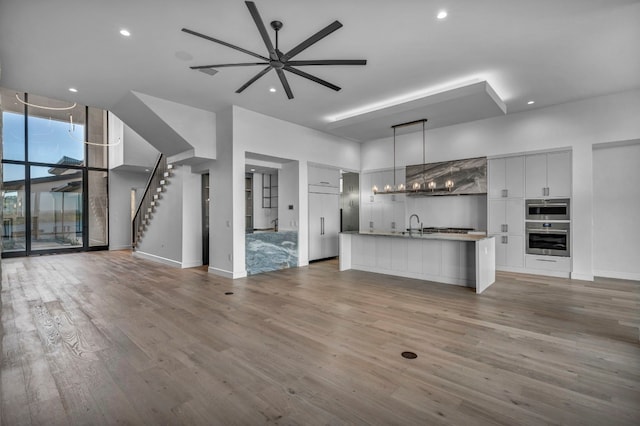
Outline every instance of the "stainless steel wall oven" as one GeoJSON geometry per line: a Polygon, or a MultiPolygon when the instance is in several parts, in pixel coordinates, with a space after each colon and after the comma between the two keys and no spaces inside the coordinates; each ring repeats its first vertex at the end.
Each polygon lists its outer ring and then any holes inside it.
{"type": "Polygon", "coordinates": [[[526,222],[526,254],[532,254],[570,257],[570,222],[526,222]]]}
{"type": "Polygon", "coordinates": [[[526,202],[526,220],[541,220],[545,221],[556,220],[562,220],[566,221],[570,220],[570,199],[528,199],[526,202]]]}

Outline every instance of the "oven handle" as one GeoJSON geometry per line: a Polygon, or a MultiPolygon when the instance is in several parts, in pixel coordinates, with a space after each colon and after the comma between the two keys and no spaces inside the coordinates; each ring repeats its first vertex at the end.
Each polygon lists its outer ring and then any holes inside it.
{"type": "Polygon", "coordinates": [[[540,207],[557,206],[563,206],[565,207],[569,204],[565,203],[548,203],[544,204],[527,204],[527,206],[532,207],[540,207]]]}
{"type": "Polygon", "coordinates": [[[565,234],[569,232],[566,230],[554,230],[540,229],[530,228],[526,231],[530,233],[533,232],[540,232],[549,234],[556,233],[561,234],[565,234]]]}

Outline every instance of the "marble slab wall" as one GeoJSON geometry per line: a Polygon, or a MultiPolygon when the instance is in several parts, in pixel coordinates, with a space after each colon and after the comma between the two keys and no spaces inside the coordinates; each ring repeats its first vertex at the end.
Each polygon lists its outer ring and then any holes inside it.
{"type": "Polygon", "coordinates": [[[250,234],[246,234],[245,238],[246,250],[246,268],[248,276],[260,273],[293,267],[297,267],[298,263],[298,233],[295,231],[282,231],[280,232],[258,232],[250,234]]]}
{"type": "Polygon", "coordinates": [[[487,192],[487,160],[485,156],[479,158],[475,158],[416,165],[410,165],[406,167],[406,189],[412,188],[414,183],[419,183],[422,188],[428,188],[430,181],[436,185],[433,191],[420,191],[414,195],[454,195],[483,194],[487,192]],[[446,180],[452,180],[455,184],[450,190],[445,187],[446,180]]]}

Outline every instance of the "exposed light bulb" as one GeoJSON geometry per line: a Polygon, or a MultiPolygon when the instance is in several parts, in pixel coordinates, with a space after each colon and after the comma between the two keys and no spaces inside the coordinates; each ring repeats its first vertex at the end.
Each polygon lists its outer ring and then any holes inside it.
{"type": "Polygon", "coordinates": [[[276,91],[277,90],[273,87],[272,87],[268,90],[272,93],[275,93],[276,91]]]}
{"type": "Polygon", "coordinates": [[[378,187],[375,185],[373,185],[372,190],[372,191],[375,195],[378,191],[378,187]]]}
{"type": "Polygon", "coordinates": [[[451,190],[451,189],[454,185],[454,184],[453,180],[449,179],[445,182],[445,187],[450,190],[451,190]]]}
{"type": "Polygon", "coordinates": [[[68,89],[70,92],[76,93],[79,91],[75,88],[72,87],[68,89]]]}
{"type": "Polygon", "coordinates": [[[128,30],[123,28],[119,32],[122,36],[129,37],[131,34],[128,30]]]}
{"type": "Polygon", "coordinates": [[[440,10],[437,15],[437,19],[441,20],[446,18],[448,15],[447,11],[443,10],[440,10]]]}

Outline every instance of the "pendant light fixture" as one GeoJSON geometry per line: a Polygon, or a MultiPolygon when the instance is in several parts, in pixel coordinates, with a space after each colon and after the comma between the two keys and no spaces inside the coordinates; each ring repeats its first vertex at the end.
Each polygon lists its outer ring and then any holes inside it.
{"type": "MultiPolygon", "coordinates": [[[[425,148],[426,144],[425,133],[425,125],[428,120],[426,119],[421,119],[413,121],[390,126],[393,130],[393,184],[385,184],[383,188],[383,192],[379,192],[377,185],[373,185],[372,190],[374,194],[393,194],[411,192],[425,191],[427,186],[424,182],[422,185],[418,182],[414,182],[410,189],[406,187],[405,183],[396,183],[396,128],[414,125],[420,123],[422,124],[423,156],[422,161],[423,172],[422,175],[424,180],[425,172],[425,148]]],[[[432,190],[435,189],[435,182],[430,182],[428,187],[432,190]]]]}

